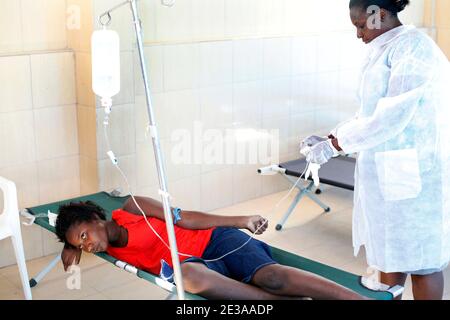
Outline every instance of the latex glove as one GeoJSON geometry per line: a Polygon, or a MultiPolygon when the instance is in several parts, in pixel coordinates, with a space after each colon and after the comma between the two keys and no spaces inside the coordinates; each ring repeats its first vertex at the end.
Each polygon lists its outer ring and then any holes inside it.
{"type": "Polygon", "coordinates": [[[320,183],[319,174],[318,174],[320,167],[320,165],[315,163],[308,163],[308,167],[306,172],[305,175],[305,180],[308,180],[309,176],[311,175],[312,178],[315,186],[318,187],[320,183]]]}
{"type": "Polygon", "coordinates": [[[310,136],[309,136],[302,141],[300,145],[300,153],[301,153],[305,156],[307,156],[309,152],[311,147],[319,143],[327,140],[327,138],[325,138],[318,136],[312,135],[310,136]]]}
{"type": "Polygon", "coordinates": [[[317,144],[311,147],[310,151],[305,159],[309,162],[314,163],[321,165],[329,161],[332,157],[340,155],[339,154],[339,153],[334,147],[332,144],[330,139],[328,139],[328,140],[320,142],[317,144]]]}

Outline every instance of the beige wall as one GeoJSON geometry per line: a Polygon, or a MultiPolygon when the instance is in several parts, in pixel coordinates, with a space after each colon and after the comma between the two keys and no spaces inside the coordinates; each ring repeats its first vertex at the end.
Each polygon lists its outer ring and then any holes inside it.
{"type": "MultiPolygon", "coordinates": [[[[227,129],[239,128],[264,129],[280,129],[280,156],[282,161],[296,157],[299,137],[314,132],[325,132],[337,122],[350,116],[357,108],[354,92],[357,81],[358,60],[362,57],[362,46],[355,40],[353,28],[348,19],[347,0],[177,0],[173,8],[160,6],[160,0],[141,0],[139,4],[144,25],[145,51],[150,70],[152,95],[166,163],[170,191],[174,198],[174,204],[187,208],[209,210],[281,190],[288,186],[280,177],[259,177],[256,173],[257,165],[176,165],[170,157],[173,144],[171,134],[173,130],[200,121],[210,128],[227,129]]],[[[102,128],[103,113],[91,89],[90,35],[98,27],[96,16],[121,0],[0,0],[0,151],[0,173],[18,184],[20,207],[26,207],[121,186],[127,191],[123,180],[106,158],[102,128]]],[[[150,141],[144,138],[146,113],[130,12],[127,7],[114,12],[111,27],[119,32],[121,39],[122,71],[122,91],[114,100],[110,136],[112,146],[135,192],[158,198],[156,173],[150,141]]],[[[23,230],[27,259],[59,251],[60,246],[49,233],[35,226],[23,230]]],[[[414,5],[401,15],[407,22],[422,25],[422,1],[413,1],[414,5]]],[[[0,246],[0,266],[14,263],[10,241],[1,241],[0,246]]]]}
{"type": "MultiPolygon", "coordinates": [[[[280,161],[298,158],[298,143],[302,136],[313,133],[325,133],[338,122],[351,116],[358,107],[355,97],[358,75],[358,63],[363,57],[363,46],[356,39],[348,15],[348,0],[313,1],[304,0],[191,0],[176,2],[173,8],[162,7],[159,1],[141,1],[140,5],[144,25],[145,51],[150,73],[153,102],[166,164],[169,190],[173,197],[173,203],[183,207],[210,210],[285,189],[288,185],[281,176],[261,177],[255,174],[259,164],[239,165],[213,165],[197,164],[177,165],[171,155],[175,143],[170,135],[177,129],[184,128],[193,136],[192,122],[198,121],[207,127],[222,130],[239,128],[262,129],[280,129],[280,161]]],[[[129,101],[125,103],[117,102],[117,121],[112,123],[112,130],[121,140],[112,141],[112,149],[119,153],[119,158],[136,192],[158,198],[158,185],[151,143],[144,135],[147,116],[137,56],[134,51],[134,69],[129,68],[122,70],[126,78],[133,74],[135,89],[134,109],[129,101]],[[125,129],[133,125],[132,113],[134,112],[135,132],[125,129]],[[128,144],[135,142],[134,148],[128,144]]],[[[123,181],[106,158],[104,151],[99,150],[104,160],[100,163],[100,180],[103,188],[112,188],[119,184],[125,188],[123,181]]],[[[415,1],[401,16],[405,22],[421,26],[423,18],[423,1],[415,1]]],[[[117,28],[122,36],[130,33],[130,27],[122,23],[130,13],[126,10],[120,13],[117,28]]],[[[125,92],[131,91],[130,83],[123,83],[125,92]]],[[[98,119],[102,118],[104,111],[97,109],[98,119]]]]}
{"type": "MultiPolygon", "coordinates": [[[[450,59],[450,0],[435,0],[435,10],[434,25],[437,43],[450,59]]],[[[431,28],[433,27],[432,10],[432,0],[425,0],[424,22],[427,27],[431,28]]]]}
{"type": "MultiPolygon", "coordinates": [[[[162,7],[159,0],[148,0],[139,2],[143,24],[146,57],[149,69],[153,103],[166,165],[169,190],[176,205],[207,211],[284,189],[289,185],[280,176],[260,177],[256,173],[259,164],[235,165],[176,164],[171,154],[175,144],[171,135],[176,129],[184,128],[193,136],[193,122],[198,121],[207,127],[221,130],[241,128],[260,129],[280,129],[280,160],[284,161],[298,156],[298,142],[305,134],[325,132],[338,122],[352,115],[358,107],[355,97],[358,75],[358,62],[363,56],[363,48],[355,38],[353,27],[349,21],[347,0],[314,1],[310,0],[194,0],[176,1],[172,8],[162,7]]],[[[134,192],[158,198],[158,183],[151,141],[144,138],[147,115],[138,58],[133,46],[134,37],[129,9],[123,8],[113,14],[113,29],[119,32],[122,41],[122,93],[116,97],[111,122],[111,146],[130,181],[134,192]]],[[[104,114],[97,104],[97,127],[99,184],[101,189],[110,189],[120,186],[126,191],[126,184],[107,158],[101,124],[104,114]]],[[[416,0],[401,16],[404,21],[421,27],[423,20],[423,1],[416,0]]],[[[120,1],[96,0],[93,11],[98,14],[120,1]]]]}
{"type": "MultiPolygon", "coordinates": [[[[67,40],[65,27],[66,19],[66,0],[0,0],[0,169],[0,174],[16,183],[18,191],[19,205],[23,208],[79,195],[80,190],[79,169],[79,156],[75,80],[75,61],[74,53],[67,49],[67,40]]],[[[26,255],[28,259],[60,251],[61,246],[55,240],[55,236],[37,226],[23,227],[23,236],[26,255]]],[[[0,267],[15,262],[12,246],[10,240],[0,241],[0,267]]]]}

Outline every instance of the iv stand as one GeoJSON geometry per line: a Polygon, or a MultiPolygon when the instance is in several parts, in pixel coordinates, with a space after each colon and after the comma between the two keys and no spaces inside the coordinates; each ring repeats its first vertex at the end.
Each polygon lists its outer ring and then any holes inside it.
{"type": "Polygon", "coordinates": [[[108,25],[111,21],[111,12],[124,5],[129,3],[130,5],[133,16],[133,25],[134,23],[140,62],[141,70],[143,78],[146,97],[146,101],[149,120],[149,126],[152,139],[158,175],[160,187],[160,193],[164,210],[164,213],[168,235],[169,244],[171,249],[171,254],[174,271],[174,277],[177,289],[178,299],[183,301],[185,298],[185,294],[183,286],[181,270],[178,253],[169,198],[170,196],[168,192],[167,187],[164,163],[160,145],[160,143],[151,101],[149,85],[143,47],[141,22],[139,16],[136,1],[138,0],[127,0],[99,16],[99,21],[103,26],[108,25]],[[106,16],[108,19],[107,23],[102,22],[102,18],[106,16]]]}

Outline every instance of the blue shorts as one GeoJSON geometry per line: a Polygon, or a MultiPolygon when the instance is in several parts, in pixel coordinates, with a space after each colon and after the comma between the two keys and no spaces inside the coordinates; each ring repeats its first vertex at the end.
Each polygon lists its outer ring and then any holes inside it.
{"type": "Polygon", "coordinates": [[[204,261],[216,259],[236,249],[249,240],[249,235],[235,228],[221,227],[217,227],[213,232],[210,240],[201,258],[188,258],[182,263],[193,262],[200,262],[204,264],[210,269],[215,271],[225,276],[241,282],[247,283],[251,281],[255,273],[264,266],[277,263],[273,259],[268,245],[260,241],[253,238],[244,246],[240,249],[219,260],[213,261],[204,261]]]}

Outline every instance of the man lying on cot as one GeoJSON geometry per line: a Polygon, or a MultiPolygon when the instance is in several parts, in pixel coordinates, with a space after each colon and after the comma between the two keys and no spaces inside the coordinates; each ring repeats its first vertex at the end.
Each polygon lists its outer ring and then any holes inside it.
{"type": "MultiPolygon", "coordinates": [[[[306,297],[317,299],[366,299],[360,295],[338,284],[308,272],[279,264],[272,259],[269,246],[258,240],[252,239],[240,249],[219,260],[212,261],[238,248],[251,237],[238,229],[247,229],[253,233],[262,234],[267,227],[267,222],[262,216],[223,216],[191,211],[181,211],[179,221],[174,225],[180,257],[181,268],[185,290],[209,299],[292,299],[306,297]],[[181,255],[185,253],[193,257],[181,255]]],[[[79,263],[82,251],[93,253],[105,251],[111,256],[154,274],[159,275],[161,268],[161,258],[171,265],[171,252],[149,227],[134,201],[130,197],[121,209],[113,211],[111,221],[106,221],[104,210],[91,201],[68,204],[60,207],[56,223],[56,233],[60,241],[65,243],[62,258],[65,270],[74,262],[79,263]]],[[[167,242],[167,234],[164,219],[164,211],[160,202],[146,197],[135,197],[137,204],[141,207],[154,230],[167,242]]]]}

